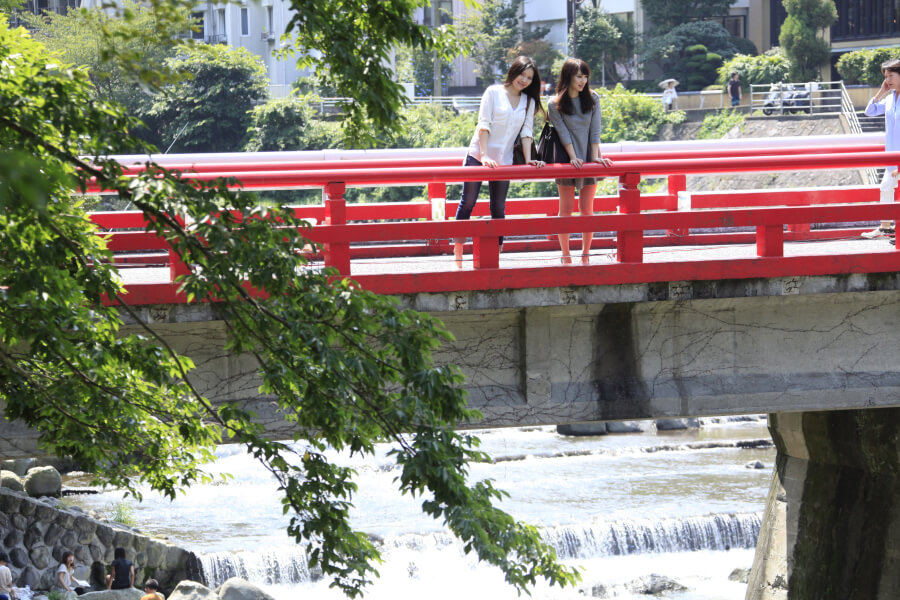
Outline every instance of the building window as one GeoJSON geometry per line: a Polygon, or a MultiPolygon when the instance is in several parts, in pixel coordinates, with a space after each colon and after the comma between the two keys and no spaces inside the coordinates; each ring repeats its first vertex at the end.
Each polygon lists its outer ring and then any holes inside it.
{"type": "Polygon", "coordinates": [[[274,26],[273,9],[272,5],[266,7],[266,25],[267,29],[266,30],[270,35],[274,35],[274,26]]]}
{"type": "Polygon", "coordinates": [[[249,16],[247,7],[241,7],[241,36],[249,36],[249,16]]]}
{"type": "Polygon", "coordinates": [[[895,36],[899,33],[898,20],[900,13],[900,0],[835,0],[838,16],[837,20],[831,29],[831,41],[851,40],[895,36]]]}
{"type": "Polygon", "coordinates": [[[746,38],[746,15],[729,15],[731,16],[717,17],[709,17],[702,20],[717,22],[723,25],[723,26],[732,36],[746,38]]]}
{"type": "MultiPolygon", "coordinates": [[[[434,0],[432,3],[438,8],[439,14],[439,23],[442,25],[448,25],[453,23],[452,0],[434,0]]],[[[432,7],[428,6],[424,8],[424,25],[428,26],[432,26],[432,7]]]]}
{"type": "Polygon", "coordinates": [[[205,39],[204,32],[205,25],[204,12],[198,11],[196,12],[192,12],[192,21],[193,19],[191,34],[191,38],[197,40],[201,40],[205,39]]]}

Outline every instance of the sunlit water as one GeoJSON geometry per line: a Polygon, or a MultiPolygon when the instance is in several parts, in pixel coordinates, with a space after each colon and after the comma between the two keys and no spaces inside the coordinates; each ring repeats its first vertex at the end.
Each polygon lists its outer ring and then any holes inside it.
{"type": "MultiPolygon", "coordinates": [[[[501,508],[538,527],[566,563],[582,568],[582,591],[538,586],[532,596],[541,600],[583,598],[594,585],[602,585],[617,598],[647,598],[627,592],[626,584],[639,577],[655,574],[670,577],[688,589],[664,596],[680,600],[742,600],[746,586],[727,579],[734,568],[749,568],[770,479],[775,450],[726,447],[738,440],[769,439],[764,421],[706,424],[700,430],[615,435],[581,438],[559,436],[553,427],[478,431],[484,449],[496,463],[472,465],[472,479],[490,478],[510,494],[501,508]],[[747,463],[760,460],[766,469],[749,469],[747,463]]],[[[285,532],[286,523],[272,478],[236,446],[223,446],[210,470],[235,476],[225,483],[197,486],[173,502],[149,492],[132,508],[140,531],[166,538],[199,554],[211,587],[236,574],[260,585],[279,600],[343,598],[308,571],[303,550],[292,545],[285,532]]],[[[368,598],[519,598],[496,569],[479,564],[419,509],[421,500],[400,496],[393,488],[394,471],[383,447],[367,461],[333,457],[358,469],[360,490],[355,499],[354,526],[383,540],[384,563],[378,566],[381,577],[368,589],[368,598]]],[[[101,511],[122,500],[120,493],[70,497],[75,504],[101,511]]]]}

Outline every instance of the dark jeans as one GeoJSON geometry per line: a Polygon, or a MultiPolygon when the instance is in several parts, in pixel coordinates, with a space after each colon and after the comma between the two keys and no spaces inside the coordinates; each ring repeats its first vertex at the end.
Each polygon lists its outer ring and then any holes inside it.
{"type": "MultiPolygon", "coordinates": [[[[490,209],[491,217],[497,219],[505,219],[505,205],[510,183],[509,181],[491,181],[487,183],[489,187],[490,209]]],[[[479,181],[470,181],[463,184],[462,197],[458,206],[455,218],[457,220],[468,220],[471,216],[483,182],[479,181]]],[[[465,166],[482,166],[481,162],[467,154],[465,166]]],[[[463,238],[456,238],[456,242],[464,242],[463,238]]],[[[498,242],[502,243],[504,238],[500,237],[498,242]]]]}

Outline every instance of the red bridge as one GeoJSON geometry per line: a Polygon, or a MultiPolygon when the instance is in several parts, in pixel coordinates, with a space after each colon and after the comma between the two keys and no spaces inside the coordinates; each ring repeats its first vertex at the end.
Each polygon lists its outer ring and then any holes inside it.
{"type": "MultiPolygon", "coordinates": [[[[900,254],[883,242],[859,239],[863,223],[900,217],[900,204],[880,204],[878,186],[685,192],[686,175],[864,168],[900,162],[900,153],[886,153],[868,137],[849,137],[827,145],[811,145],[802,140],[780,140],[777,147],[711,144],[699,149],[655,150],[652,143],[644,151],[604,152],[613,166],[586,165],[581,171],[567,165],[497,167],[459,167],[460,157],[414,158],[325,161],[281,160],[234,162],[242,157],[165,164],[201,181],[235,176],[246,190],[324,188],[323,204],[293,207],[296,214],[313,224],[307,237],[323,247],[311,258],[357,280],[363,287],[382,293],[402,294],[768,277],[900,271],[900,254]],[[595,198],[595,216],[556,217],[558,198],[508,199],[506,220],[451,221],[456,200],[446,200],[446,183],[476,180],[525,180],[570,177],[576,174],[617,178],[619,194],[595,198]],[[429,202],[347,204],[343,196],[347,186],[427,185],[429,202]],[[557,234],[596,231],[589,265],[559,265],[557,234]],[[460,271],[450,256],[450,238],[471,237],[471,258],[460,271]],[[669,185],[664,193],[641,193],[637,186],[644,177],[666,177],[669,185]],[[500,254],[497,238],[502,235],[508,240],[500,254]]],[[[146,225],[140,212],[93,213],[92,217],[117,253],[143,253],[120,257],[124,277],[134,304],[183,303],[174,280],[185,268],[162,240],[140,230],[146,225]]],[[[478,202],[473,216],[488,216],[487,201],[478,202]]]]}

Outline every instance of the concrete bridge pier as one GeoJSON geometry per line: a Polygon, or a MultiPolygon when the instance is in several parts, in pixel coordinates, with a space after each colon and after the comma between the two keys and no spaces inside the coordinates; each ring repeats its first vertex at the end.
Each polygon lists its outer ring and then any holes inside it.
{"type": "Polygon", "coordinates": [[[900,597],[900,408],[820,412],[774,413],[769,415],[769,428],[777,448],[776,465],[745,600],[894,600],[900,597]]]}

